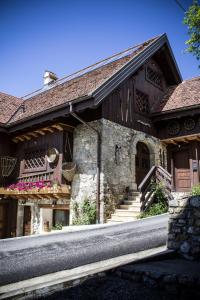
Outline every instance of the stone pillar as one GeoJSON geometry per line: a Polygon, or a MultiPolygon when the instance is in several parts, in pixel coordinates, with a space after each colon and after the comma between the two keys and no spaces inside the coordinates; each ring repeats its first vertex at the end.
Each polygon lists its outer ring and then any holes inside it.
{"type": "Polygon", "coordinates": [[[31,216],[32,214],[31,223],[31,234],[39,234],[40,232],[40,209],[38,205],[39,204],[35,204],[31,206],[31,216]]]}
{"type": "Polygon", "coordinates": [[[191,260],[196,259],[200,259],[200,196],[186,196],[184,197],[175,199],[169,202],[169,208],[170,217],[169,222],[168,247],[168,248],[176,251],[186,258],[191,260]]]}
{"type": "Polygon", "coordinates": [[[17,224],[16,235],[17,237],[22,236],[23,236],[23,226],[24,210],[24,206],[20,205],[18,205],[17,214],[17,224]]]}

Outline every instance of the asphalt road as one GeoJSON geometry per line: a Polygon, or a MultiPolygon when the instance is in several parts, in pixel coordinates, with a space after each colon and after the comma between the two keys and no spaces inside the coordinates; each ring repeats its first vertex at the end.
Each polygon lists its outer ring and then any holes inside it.
{"type": "Polygon", "coordinates": [[[0,285],[3,285],[50,273],[73,268],[95,262],[115,257],[161,246],[166,243],[167,235],[168,214],[164,215],[132,222],[125,223],[89,230],[85,230],[73,232],[64,232],[40,236],[24,237],[5,240],[0,240],[0,285]]]}

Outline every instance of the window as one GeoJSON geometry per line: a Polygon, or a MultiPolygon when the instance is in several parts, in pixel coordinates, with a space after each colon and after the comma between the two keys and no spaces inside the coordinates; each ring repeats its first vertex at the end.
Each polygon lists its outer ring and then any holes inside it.
{"type": "Polygon", "coordinates": [[[160,88],[162,88],[162,76],[157,72],[150,67],[148,65],[146,68],[146,79],[155,85],[160,88]]]}
{"type": "Polygon", "coordinates": [[[57,224],[62,224],[62,226],[68,226],[69,224],[69,210],[65,210],[55,209],[53,211],[53,226],[55,226],[57,224]]]}
{"type": "Polygon", "coordinates": [[[142,92],[137,89],[136,90],[136,105],[138,112],[145,113],[149,113],[149,104],[148,95],[146,95],[146,94],[142,92]]]}
{"type": "Polygon", "coordinates": [[[26,152],[25,153],[23,164],[23,173],[28,172],[32,172],[45,171],[46,169],[46,163],[45,154],[45,150],[39,149],[41,150],[38,150],[26,152]]]}

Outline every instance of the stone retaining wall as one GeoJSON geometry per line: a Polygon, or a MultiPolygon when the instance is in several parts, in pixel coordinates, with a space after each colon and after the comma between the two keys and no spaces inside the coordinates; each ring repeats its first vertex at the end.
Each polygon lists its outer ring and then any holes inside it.
{"type": "Polygon", "coordinates": [[[177,198],[169,202],[169,210],[170,216],[169,223],[168,246],[169,249],[175,250],[185,257],[187,259],[200,259],[200,196],[185,196],[183,197],[177,198]]]}
{"type": "MultiPolygon", "coordinates": [[[[131,265],[127,265],[120,267],[113,271],[118,277],[130,280],[133,282],[139,282],[152,289],[162,289],[166,294],[166,299],[200,299],[200,278],[192,276],[189,273],[187,276],[185,275],[176,274],[176,270],[174,268],[174,273],[168,272],[161,266],[159,270],[155,271],[144,267],[140,263],[131,265]]],[[[162,260],[159,262],[162,263],[162,260]]],[[[148,263],[145,264],[148,266],[148,263]]]]}

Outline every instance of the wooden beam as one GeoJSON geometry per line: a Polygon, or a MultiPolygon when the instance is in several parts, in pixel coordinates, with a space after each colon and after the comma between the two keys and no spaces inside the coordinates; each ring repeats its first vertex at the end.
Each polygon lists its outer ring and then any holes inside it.
{"type": "Polygon", "coordinates": [[[16,137],[19,141],[24,142],[24,138],[22,136],[18,136],[16,137]]]}
{"type": "Polygon", "coordinates": [[[30,137],[26,134],[22,135],[21,137],[26,139],[27,140],[31,140],[31,137],[30,137]]]}
{"type": "Polygon", "coordinates": [[[186,139],[188,138],[184,138],[181,140],[185,143],[189,143],[190,142],[186,139]]]}
{"type": "Polygon", "coordinates": [[[177,145],[177,144],[174,140],[170,140],[171,143],[177,145]]]}
{"type": "Polygon", "coordinates": [[[35,130],[34,133],[37,133],[43,136],[45,135],[45,131],[44,133],[43,131],[38,129],[39,130],[35,130]]]}
{"type": "Polygon", "coordinates": [[[38,134],[34,132],[29,132],[26,134],[36,138],[38,137],[38,134]]]}
{"type": "Polygon", "coordinates": [[[60,131],[63,131],[63,127],[62,126],[58,124],[53,124],[55,125],[50,126],[60,131]]]}
{"type": "Polygon", "coordinates": [[[46,127],[41,129],[43,131],[47,131],[51,133],[54,133],[54,129],[53,129],[49,127],[46,127]]]}
{"type": "Polygon", "coordinates": [[[64,130],[68,131],[73,132],[75,127],[67,124],[62,123],[58,123],[58,125],[62,126],[63,130],[64,130]]]}
{"type": "Polygon", "coordinates": [[[11,140],[15,143],[18,143],[20,141],[18,139],[14,138],[11,140]]]}

